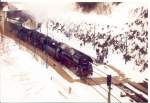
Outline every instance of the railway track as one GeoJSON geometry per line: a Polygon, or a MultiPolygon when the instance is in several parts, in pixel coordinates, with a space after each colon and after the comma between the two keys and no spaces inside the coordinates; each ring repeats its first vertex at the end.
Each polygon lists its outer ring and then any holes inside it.
{"type": "Polygon", "coordinates": [[[95,64],[91,65],[97,70],[101,72],[102,73],[107,76],[107,73],[104,72],[98,68],[97,68],[95,64]]]}
{"type": "MultiPolygon", "coordinates": [[[[93,86],[90,87],[92,88],[101,96],[107,101],[108,99],[108,93],[109,91],[100,85],[97,85],[97,87],[93,86]],[[100,90],[101,90],[101,91],[100,92],[100,90]],[[105,94],[105,95],[104,96],[104,94],[105,94]]],[[[97,84],[96,81],[91,78],[87,79],[86,81],[83,81],[87,83],[85,84],[90,84],[92,82],[96,85],[97,84]]],[[[112,96],[111,99],[112,97],[112,102],[122,103],[121,102],[117,97],[116,97],[112,94],[110,95],[112,96]]]]}
{"type": "MultiPolygon", "coordinates": [[[[110,95],[114,98],[112,99],[117,101],[112,101],[115,102],[121,103],[121,101],[116,97],[112,94],[110,95]]],[[[86,82],[88,83],[86,84],[90,84],[87,82],[93,82],[96,86],[97,82],[91,78],[89,78],[86,82]]],[[[108,93],[108,90],[103,87],[100,85],[98,85],[98,87],[107,93],[108,93]]],[[[101,70],[99,69],[95,66],[93,67],[102,73],[107,76],[107,74],[101,70]]],[[[102,76],[102,75],[96,72],[96,71],[92,71],[95,73],[100,76],[102,76]]],[[[93,88],[96,88],[92,86],[90,86],[93,88]]],[[[107,97],[106,95],[105,97],[107,97]]],[[[97,90],[96,89],[96,91],[97,91],[97,90]]]]}
{"type": "Polygon", "coordinates": [[[145,94],[148,95],[148,89],[147,91],[148,87],[148,83],[146,84],[145,82],[141,83],[139,83],[129,82],[130,85],[139,90],[145,94]]]}
{"type": "Polygon", "coordinates": [[[142,96],[142,95],[137,93],[129,88],[123,84],[121,84],[117,85],[117,86],[126,93],[126,96],[130,97],[130,98],[139,103],[147,103],[149,101],[147,99],[142,96]]]}
{"type": "MultiPolygon", "coordinates": [[[[104,95],[100,90],[93,86],[90,87],[92,88],[101,96],[107,101],[107,96],[104,95]]],[[[90,81],[88,80],[84,82],[88,83],[86,84],[90,84],[88,82],[90,81]]]]}
{"type": "MultiPolygon", "coordinates": [[[[123,84],[124,83],[121,83],[117,84],[113,84],[115,85],[126,93],[126,96],[130,97],[130,98],[136,102],[145,103],[149,102],[148,101],[144,96],[143,98],[143,95],[138,93],[133,90],[132,90],[128,87],[123,84]]],[[[106,75],[109,75],[98,68],[96,66],[96,65],[93,67],[102,73],[106,75]]],[[[132,82],[130,81],[128,81],[128,84],[132,86],[132,82]]],[[[134,86],[133,85],[134,88],[140,91],[142,91],[140,89],[134,86]]],[[[99,75],[101,76],[102,75],[98,73],[94,71],[92,71],[99,75]]],[[[94,80],[90,79],[94,82],[95,82],[96,85],[96,82],[94,80]]],[[[104,88],[107,93],[108,91],[108,89],[107,91],[104,87],[103,90],[104,88]]],[[[111,96],[113,96],[112,93],[111,96]]],[[[113,79],[115,79],[114,77],[113,79]]]]}

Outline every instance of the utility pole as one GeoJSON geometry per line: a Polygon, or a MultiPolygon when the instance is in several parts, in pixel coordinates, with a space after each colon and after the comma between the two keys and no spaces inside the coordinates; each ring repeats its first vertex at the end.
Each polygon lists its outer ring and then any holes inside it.
{"type": "MultiPolygon", "coordinates": [[[[45,52],[46,54],[46,68],[48,68],[48,56],[47,52],[45,52]]],[[[47,32],[47,38],[48,36],[48,28],[49,30],[48,26],[48,22],[49,24],[48,20],[46,24],[47,32]]],[[[48,38],[47,40],[46,38],[46,44],[47,42],[48,38]]],[[[46,47],[45,48],[46,50],[46,47]]]]}
{"type": "MultiPolygon", "coordinates": [[[[4,6],[0,11],[0,21],[1,35],[1,40],[0,41],[3,42],[3,38],[5,33],[5,22],[7,21],[7,17],[8,5],[4,5],[4,6]]],[[[4,45],[3,44],[3,46],[4,46],[4,45]]]]}
{"type": "Polygon", "coordinates": [[[3,13],[4,12],[0,11],[0,27],[1,37],[1,41],[2,41],[3,29],[3,13]]]}
{"type": "Polygon", "coordinates": [[[1,10],[3,11],[0,11],[0,21],[1,33],[1,43],[3,40],[3,36],[5,33],[5,29],[4,31],[5,27],[5,11],[1,10]]]}
{"type": "Polygon", "coordinates": [[[111,103],[111,84],[112,80],[110,79],[112,79],[111,75],[107,75],[107,80],[108,92],[108,103],[111,103]]]}
{"type": "Polygon", "coordinates": [[[5,33],[5,23],[7,20],[7,16],[8,6],[5,6],[3,9],[4,16],[4,20],[3,23],[4,21],[3,27],[4,25],[3,29],[4,27],[4,35],[5,33]]]}

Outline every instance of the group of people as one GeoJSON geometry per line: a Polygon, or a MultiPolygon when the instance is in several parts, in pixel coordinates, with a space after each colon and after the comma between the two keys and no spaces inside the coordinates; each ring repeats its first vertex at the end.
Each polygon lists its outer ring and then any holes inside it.
{"type": "Polygon", "coordinates": [[[89,23],[85,22],[77,23],[68,23],[64,24],[53,20],[50,21],[51,26],[50,24],[52,30],[63,33],[65,35],[70,38],[70,37],[74,37],[78,39],[83,42],[79,45],[82,46],[83,46],[87,44],[87,43],[91,43],[92,44],[97,56],[97,62],[102,63],[104,63],[104,60],[108,58],[109,53],[115,53],[120,54],[120,52],[125,60],[125,63],[132,60],[138,68],[139,67],[143,69],[141,69],[142,71],[145,70],[148,66],[148,59],[146,58],[148,54],[147,52],[148,44],[148,10],[142,7],[140,8],[138,8],[134,11],[138,12],[139,11],[141,12],[139,16],[136,19],[129,23],[127,23],[123,24],[129,28],[127,30],[123,30],[120,32],[115,32],[119,29],[121,29],[119,26],[115,25],[105,25],[89,23]]]}

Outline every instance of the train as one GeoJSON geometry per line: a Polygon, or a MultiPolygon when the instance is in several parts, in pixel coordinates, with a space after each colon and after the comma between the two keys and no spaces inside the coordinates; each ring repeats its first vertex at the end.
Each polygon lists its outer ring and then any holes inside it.
{"type": "Polygon", "coordinates": [[[16,37],[23,41],[28,43],[34,47],[40,49],[41,51],[46,53],[46,54],[54,59],[64,65],[71,71],[81,79],[85,79],[89,77],[93,74],[93,70],[92,65],[93,61],[92,58],[85,54],[73,48],[72,48],[66,44],[59,42],[44,34],[35,30],[32,30],[28,28],[22,26],[17,23],[12,22],[8,21],[11,28],[11,30],[15,31],[15,33],[16,37]]]}

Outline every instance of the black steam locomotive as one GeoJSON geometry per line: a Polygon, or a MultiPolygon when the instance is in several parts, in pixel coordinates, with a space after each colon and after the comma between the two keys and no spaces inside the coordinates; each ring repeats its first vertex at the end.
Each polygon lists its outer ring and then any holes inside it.
{"type": "Polygon", "coordinates": [[[83,79],[89,77],[91,74],[92,76],[93,71],[91,63],[94,61],[88,56],[79,51],[74,49],[63,43],[58,42],[54,40],[48,36],[45,35],[41,33],[34,30],[31,30],[24,27],[20,26],[15,23],[10,22],[10,27],[11,25],[12,30],[16,32],[16,36],[21,40],[27,42],[33,46],[33,47],[37,48],[46,53],[50,56],[54,58],[56,60],[63,64],[67,67],[78,76],[83,79]]]}

